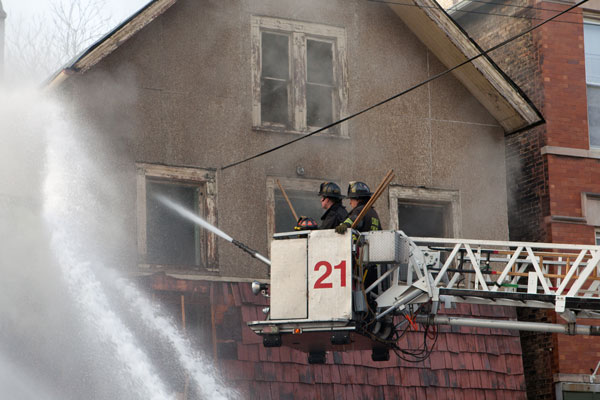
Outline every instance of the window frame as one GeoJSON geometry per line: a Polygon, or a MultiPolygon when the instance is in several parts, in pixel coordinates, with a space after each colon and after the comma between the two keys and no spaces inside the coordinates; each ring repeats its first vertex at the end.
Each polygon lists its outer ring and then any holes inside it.
{"type": "Polygon", "coordinates": [[[428,206],[442,206],[450,210],[445,216],[445,221],[444,234],[449,238],[456,238],[461,237],[461,232],[462,228],[461,224],[462,218],[461,219],[460,197],[459,192],[455,190],[450,190],[412,187],[391,185],[389,189],[390,230],[399,230],[398,211],[398,203],[404,203],[428,206]]]}
{"type": "MultiPolygon", "coordinates": [[[[587,57],[586,58],[585,45],[586,40],[585,37],[585,25],[593,25],[600,26],[600,20],[589,15],[584,17],[583,23],[584,53],[584,63],[586,63],[587,57]]],[[[586,94],[587,119],[588,127],[588,147],[592,150],[600,150],[600,145],[591,145],[591,132],[589,123],[590,117],[589,109],[589,105],[587,105],[588,95],[586,94]]],[[[600,91],[600,82],[588,82],[587,70],[586,72],[586,91],[590,86],[600,91]]]]}
{"type": "MultiPolygon", "coordinates": [[[[215,170],[198,168],[169,166],[143,163],[136,163],[137,177],[137,235],[138,267],[145,269],[164,269],[173,268],[173,265],[166,265],[147,263],[147,226],[146,183],[148,179],[167,183],[191,185],[201,187],[204,195],[199,198],[198,209],[202,211],[202,216],[208,223],[217,226],[216,195],[216,179],[215,170]]],[[[203,229],[199,237],[203,264],[196,268],[201,271],[214,272],[219,272],[218,264],[217,239],[216,235],[203,229]]]]}
{"type": "Polygon", "coordinates": [[[318,190],[321,183],[325,181],[336,181],[329,179],[315,179],[293,178],[267,176],[266,185],[267,194],[266,198],[267,216],[267,236],[269,247],[275,231],[275,190],[279,189],[277,182],[278,179],[284,190],[290,190],[301,191],[314,194],[315,202],[319,202],[318,190]]]}
{"type": "MultiPolygon", "coordinates": [[[[321,128],[307,125],[306,89],[307,85],[307,60],[306,47],[307,39],[333,43],[333,61],[334,97],[332,107],[334,121],[338,120],[347,115],[348,92],[347,81],[346,33],[344,28],[304,22],[261,16],[251,16],[251,36],[252,94],[252,122],[254,130],[269,131],[303,134],[321,128]],[[271,32],[289,36],[290,84],[288,99],[288,111],[290,119],[290,127],[275,123],[262,122],[261,117],[262,33],[271,32]]],[[[340,124],[334,129],[323,131],[320,135],[335,137],[348,138],[347,124],[340,124]]]]}

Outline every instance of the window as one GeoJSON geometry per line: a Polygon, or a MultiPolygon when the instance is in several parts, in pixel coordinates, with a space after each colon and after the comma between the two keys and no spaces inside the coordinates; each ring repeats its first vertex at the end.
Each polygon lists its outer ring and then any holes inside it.
{"type": "Polygon", "coordinates": [[[600,229],[596,229],[595,232],[595,245],[598,246],[600,245],[600,229]]]}
{"type": "Polygon", "coordinates": [[[590,147],[596,148],[600,148],[600,23],[588,21],[585,21],[584,26],[585,67],[586,71],[587,94],[588,114],[588,126],[590,141],[590,147]]]}
{"type": "MultiPolygon", "coordinates": [[[[325,211],[321,208],[320,199],[318,195],[319,187],[324,180],[294,179],[289,178],[279,178],[279,182],[284,189],[298,216],[309,216],[320,224],[320,218],[325,211]]],[[[297,222],[295,221],[291,211],[277,184],[277,178],[271,177],[267,177],[267,220],[269,240],[271,239],[274,233],[292,231],[297,222]]]]}
{"type": "Polygon", "coordinates": [[[164,166],[145,164],[138,164],[138,250],[140,262],[146,268],[183,268],[199,270],[215,270],[217,265],[216,260],[216,238],[189,220],[181,216],[160,201],[159,197],[167,198],[200,216],[212,224],[216,224],[215,198],[214,193],[215,184],[214,171],[190,168],[164,166]]]}
{"type": "Polygon", "coordinates": [[[458,192],[445,190],[391,186],[389,190],[390,202],[390,213],[391,229],[398,229],[404,231],[408,236],[421,237],[460,237],[460,209],[458,192]]]}
{"type": "MultiPolygon", "coordinates": [[[[347,94],[346,85],[346,42],[344,29],[309,23],[298,22],[265,17],[252,17],[253,111],[253,124],[255,128],[271,130],[304,133],[324,126],[346,115],[347,94]]],[[[325,133],[347,136],[346,127],[336,125],[325,133]]]]}

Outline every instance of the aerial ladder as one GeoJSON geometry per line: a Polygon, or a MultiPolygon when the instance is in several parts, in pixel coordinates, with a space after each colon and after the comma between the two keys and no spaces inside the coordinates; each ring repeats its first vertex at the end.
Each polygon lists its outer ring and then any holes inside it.
{"type": "Polygon", "coordinates": [[[308,353],[309,363],[325,363],[327,351],[372,350],[373,361],[389,360],[389,350],[398,350],[398,340],[403,330],[421,324],[427,328],[439,325],[467,326],[590,335],[600,335],[600,328],[580,323],[584,318],[600,318],[600,246],[443,238],[408,237],[401,231],[347,232],[341,235],[332,230],[291,232],[275,234],[271,244],[270,284],[253,282],[253,291],[269,297],[265,320],[248,322],[249,327],[262,338],[265,347],[288,346],[308,353]],[[564,319],[564,323],[549,323],[471,318],[443,315],[440,310],[453,307],[455,303],[485,304],[494,307],[527,307],[553,310],[564,319]]]}

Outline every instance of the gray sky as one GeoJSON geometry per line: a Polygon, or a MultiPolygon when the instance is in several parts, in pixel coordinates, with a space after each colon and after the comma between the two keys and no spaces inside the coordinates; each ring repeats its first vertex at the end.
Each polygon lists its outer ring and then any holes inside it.
{"type": "MultiPolygon", "coordinates": [[[[9,18],[13,15],[26,15],[30,13],[35,13],[37,14],[47,12],[49,9],[51,1],[49,0],[1,0],[5,11],[7,12],[9,18]]],[[[120,22],[138,10],[151,0],[106,0],[106,3],[109,8],[114,20],[120,22]]],[[[6,23],[9,23],[8,18],[6,23]]]]}

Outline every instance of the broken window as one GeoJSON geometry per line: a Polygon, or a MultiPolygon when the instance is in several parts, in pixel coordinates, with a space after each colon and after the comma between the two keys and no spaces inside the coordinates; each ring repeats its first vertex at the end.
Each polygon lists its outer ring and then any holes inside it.
{"type": "Polygon", "coordinates": [[[215,194],[215,184],[214,171],[183,167],[174,167],[146,164],[138,164],[138,250],[141,267],[162,269],[177,268],[213,271],[217,269],[216,252],[216,237],[200,227],[193,221],[182,216],[164,203],[161,199],[174,203],[199,216],[211,224],[216,225],[215,194]]]}
{"type": "MultiPolygon", "coordinates": [[[[317,191],[311,192],[296,190],[286,190],[286,193],[296,212],[298,217],[303,216],[311,217],[319,224],[320,218],[324,211],[321,207],[320,198],[317,194],[317,191]]],[[[297,223],[282,193],[279,189],[275,189],[275,232],[286,232],[293,231],[297,223]]]]}
{"type": "MultiPolygon", "coordinates": [[[[320,198],[318,194],[319,188],[323,180],[292,178],[283,178],[267,177],[267,231],[269,243],[274,233],[293,231],[297,223],[277,183],[277,180],[285,191],[298,217],[302,216],[311,217],[319,224],[321,217],[325,211],[321,206],[320,198]]],[[[332,182],[336,179],[330,179],[332,182]]]]}
{"type": "MultiPolygon", "coordinates": [[[[346,114],[347,94],[345,88],[346,65],[345,56],[345,32],[342,28],[263,17],[252,17],[252,29],[254,78],[253,83],[253,124],[255,128],[297,132],[305,132],[325,126],[346,114]]],[[[329,129],[325,133],[347,135],[346,128],[337,126],[329,129]]]]}
{"type": "Polygon", "coordinates": [[[200,240],[201,233],[200,227],[188,219],[175,212],[160,201],[158,196],[169,199],[198,215],[203,216],[199,206],[203,192],[202,188],[195,185],[149,180],[146,183],[146,208],[147,262],[151,264],[202,266],[202,252],[200,240]]]}
{"type": "Polygon", "coordinates": [[[447,207],[442,204],[428,204],[408,203],[398,202],[398,221],[399,229],[409,236],[420,237],[446,237],[447,227],[446,228],[447,219],[446,215],[447,211],[447,207]]]}
{"type": "Polygon", "coordinates": [[[584,26],[585,69],[586,73],[587,92],[588,118],[589,144],[591,148],[600,148],[600,24],[587,21],[585,21],[584,26]]]}
{"type": "Polygon", "coordinates": [[[288,126],[290,121],[288,102],[289,100],[288,94],[290,85],[289,62],[289,36],[266,32],[262,32],[262,66],[261,89],[261,120],[266,123],[273,123],[288,126]]]}
{"type": "Polygon", "coordinates": [[[460,237],[460,204],[458,191],[424,188],[418,187],[390,186],[389,190],[390,204],[395,205],[390,207],[390,228],[396,230],[403,230],[408,236],[421,237],[460,237]]]}

